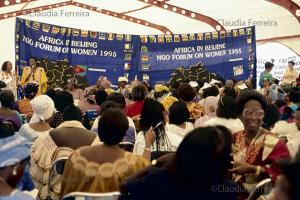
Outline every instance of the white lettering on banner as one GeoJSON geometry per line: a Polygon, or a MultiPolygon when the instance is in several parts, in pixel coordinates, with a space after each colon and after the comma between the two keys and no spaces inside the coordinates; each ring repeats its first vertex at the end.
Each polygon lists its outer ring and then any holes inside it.
{"type": "Polygon", "coordinates": [[[35,47],[37,47],[44,50],[54,52],[61,52],[61,47],[59,47],[43,43],[37,42],[35,43],[35,47]]]}
{"type": "Polygon", "coordinates": [[[172,58],[172,60],[184,60],[193,59],[193,54],[178,54],[174,55],[173,53],[172,58]]]}
{"type": "Polygon", "coordinates": [[[97,50],[89,49],[85,49],[71,48],[71,52],[72,54],[85,55],[97,55],[97,50]]]}
{"type": "Polygon", "coordinates": [[[195,53],[194,56],[195,54],[195,58],[204,58],[204,54],[202,53],[195,53]]]}
{"type": "Polygon", "coordinates": [[[207,58],[211,57],[222,56],[226,55],[226,50],[221,50],[223,51],[217,51],[209,52],[205,52],[205,54],[207,58]]]}
{"type": "Polygon", "coordinates": [[[195,52],[195,51],[194,47],[181,47],[179,48],[175,48],[174,53],[188,53],[195,52]]]}
{"type": "Polygon", "coordinates": [[[170,60],[171,56],[170,58],[170,55],[156,55],[157,61],[161,60],[160,61],[170,60]]]}
{"type": "Polygon", "coordinates": [[[205,51],[218,50],[222,49],[226,49],[226,43],[222,43],[222,44],[208,45],[205,46],[205,51]]]}
{"type": "Polygon", "coordinates": [[[97,42],[93,42],[77,41],[73,41],[75,40],[71,41],[71,46],[74,47],[89,48],[96,48],[98,47],[97,42]]]}
{"type": "Polygon", "coordinates": [[[46,36],[44,36],[42,35],[39,39],[39,41],[43,41],[41,42],[57,45],[61,45],[65,44],[63,42],[63,40],[58,39],[46,36]]]}
{"type": "Polygon", "coordinates": [[[32,39],[27,37],[23,35],[23,37],[22,41],[23,41],[28,44],[33,45],[33,40],[32,39]]]}
{"type": "MultiPolygon", "coordinates": [[[[173,54],[166,54],[156,55],[156,59],[157,61],[161,61],[178,60],[185,60],[196,59],[209,58],[222,57],[227,55],[233,55],[235,56],[242,55],[242,48],[226,49],[226,43],[220,43],[222,44],[217,44],[201,46],[191,47],[179,47],[174,49],[173,54]],[[205,52],[200,52],[203,51],[205,52]]],[[[235,61],[233,57],[232,62],[235,61]]]]}

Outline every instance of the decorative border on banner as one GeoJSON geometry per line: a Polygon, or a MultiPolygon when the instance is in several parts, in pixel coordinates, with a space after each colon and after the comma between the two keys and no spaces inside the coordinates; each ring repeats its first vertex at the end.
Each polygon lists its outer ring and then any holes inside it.
{"type": "Polygon", "coordinates": [[[198,40],[200,41],[202,40],[221,39],[225,38],[238,37],[248,35],[252,35],[251,29],[253,29],[250,27],[246,27],[248,28],[243,28],[235,29],[224,31],[225,30],[211,32],[182,34],[162,35],[140,35],[140,41],[142,44],[147,43],[161,43],[180,42],[186,42],[198,40]]]}

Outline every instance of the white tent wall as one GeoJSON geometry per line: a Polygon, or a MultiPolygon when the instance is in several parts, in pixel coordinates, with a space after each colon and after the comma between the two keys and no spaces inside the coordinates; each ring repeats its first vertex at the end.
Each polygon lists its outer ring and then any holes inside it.
{"type": "Polygon", "coordinates": [[[273,62],[274,64],[273,70],[271,72],[273,76],[274,77],[280,80],[282,80],[284,71],[287,69],[288,61],[292,61],[295,62],[295,68],[299,73],[300,71],[300,56],[296,54],[296,53],[286,46],[282,44],[275,42],[267,42],[269,43],[262,44],[257,46],[257,80],[259,80],[260,75],[263,70],[264,72],[264,66],[265,62],[270,61],[268,62],[273,62]]]}
{"type": "Polygon", "coordinates": [[[13,63],[15,63],[15,18],[8,18],[10,19],[0,20],[1,37],[0,38],[0,64],[1,66],[3,62],[8,60],[12,62],[13,63]]]}

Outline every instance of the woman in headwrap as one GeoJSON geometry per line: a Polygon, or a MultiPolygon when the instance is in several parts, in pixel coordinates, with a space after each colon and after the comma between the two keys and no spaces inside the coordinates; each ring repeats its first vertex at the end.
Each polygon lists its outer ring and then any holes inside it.
{"type": "Polygon", "coordinates": [[[79,100],[83,98],[84,94],[83,96],[83,90],[79,88],[78,87],[78,83],[77,79],[73,78],[72,78],[68,80],[67,89],[67,91],[71,93],[75,102],[75,105],[79,103],[79,100]]]}
{"type": "Polygon", "coordinates": [[[38,96],[32,100],[30,102],[31,105],[34,113],[29,123],[24,124],[19,131],[19,134],[24,137],[28,139],[30,142],[34,142],[39,136],[48,132],[52,129],[51,128],[49,124],[52,118],[54,111],[54,103],[52,99],[49,96],[45,95],[41,95],[39,96],[38,96]]]}
{"type": "Polygon", "coordinates": [[[210,96],[206,98],[204,102],[204,113],[205,115],[201,117],[196,120],[194,126],[195,128],[203,126],[204,123],[210,119],[216,117],[216,112],[219,98],[214,96],[210,96]]]}
{"type": "Polygon", "coordinates": [[[0,200],[33,200],[32,197],[17,190],[16,189],[18,184],[23,176],[25,170],[28,165],[29,161],[29,154],[30,148],[26,139],[22,137],[17,134],[7,135],[4,130],[6,126],[0,122],[0,129],[2,134],[0,136],[0,200]]]}

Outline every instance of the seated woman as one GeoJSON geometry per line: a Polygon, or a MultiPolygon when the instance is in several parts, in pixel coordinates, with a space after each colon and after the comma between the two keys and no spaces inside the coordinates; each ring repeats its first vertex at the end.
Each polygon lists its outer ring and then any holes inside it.
{"type": "Polygon", "coordinates": [[[209,120],[216,117],[216,112],[219,98],[214,96],[208,96],[204,101],[204,116],[200,117],[201,118],[196,119],[195,124],[194,123],[195,128],[203,126],[204,123],[209,120]]]}
{"type": "Polygon", "coordinates": [[[51,194],[48,194],[48,189],[49,173],[53,162],[59,158],[64,157],[69,157],[73,151],[82,146],[87,146],[92,144],[95,139],[96,135],[92,132],[84,128],[84,127],[81,123],[82,118],[80,109],[73,105],[66,107],[63,112],[63,116],[64,122],[59,126],[42,136],[37,139],[32,146],[31,151],[31,162],[30,173],[32,177],[34,182],[35,188],[39,190],[39,195],[38,193],[40,199],[47,199],[48,195],[53,199],[58,199],[60,191],[61,181],[61,176],[57,176],[53,178],[54,182],[50,184],[51,190],[51,194]]]}
{"type": "MultiPolygon", "coordinates": [[[[115,108],[119,108],[125,112],[123,113],[127,112],[125,110],[126,105],[125,98],[122,94],[117,92],[114,92],[109,95],[108,95],[106,99],[101,106],[101,109],[99,115],[95,120],[91,129],[93,131],[97,133],[98,131],[98,123],[101,115],[106,109],[114,107],[115,108]]],[[[136,129],[133,121],[132,118],[131,118],[127,116],[128,121],[129,123],[129,127],[123,139],[124,142],[130,142],[134,144],[135,142],[136,133],[136,129]]],[[[107,93],[104,91],[103,91],[103,92],[107,93]]]]}
{"type": "Polygon", "coordinates": [[[26,138],[31,142],[34,142],[39,136],[47,133],[52,129],[49,125],[50,120],[51,121],[53,113],[54,113],[54,103],[51,98],[46,95],[40,95],[35,98],[30,102],[34,113],[31,119],[31,121],[33,122],[24,124],[20,129],[19,132],[20,135],[26,138]]]}
{"type": "Polygon", "coordinates": [[[12,123],[14,132],[18,132],[22,125],[22,120],[20,115],[18,111],[12,110],[12,107],[15,101],[13,92],[11,90],[5,89],[0,92],[0,101],[1,105],[0,110],[0,121],[6,121],[12,123]]]}
{"type": "Polygon", "coordinates": [[[268,200],[296,200],[300,199],[300,190],[299,192],[300,184],[299,182],[300,178],[300,173],[299,169],[300,163],[300,147],[296,155],[295,159],[291,160],[287,160],[279,161],[278,164],[283,172],[283,174],[279,176],[278,180],[276,181],[276,185],[274,190],[273,191],[269,196],[268,200]]]}
{"type": "Polygon", "coordinates": [[[193,118],[201,117],[203,114],[203,108],[200,104],[196,103],[193,101],[196,96],[196,92],[194,88],[187,83],[181,83],[177,89],[177,93],[179,100],[180,100],[186,103],[190,113],[190,117],[193,118]]]}
{"type": "Polygon", "coordinates": [[[165,129],[165,125],[167,120],[167,116],[162,104],[154,99],[146,98],[144,102],[144,105],[142,109],[141,116],[140,124],[141,130],[137,135],[135,144],[133,152],[138,155],[142,155],[146,158],[150,160],[152,150],[153,151],[176,151],[178,143],[172,144],[169,138],[169,136],[165,129]],[[156,126],[160,124],[160,126],[156,126]]]}
{"type": "Polygon", "coordinates": [[[177,148],[186,134],[193,130],[194,128],[192,123],[188,122],[190,114],[188,109],[185,103],[181,101],[176,101],[169,109],[169,123],[166,124],[165,128],[168,133],[169,138],[171,143],[175,145],[176,147],[177,148]]]}
{"type": "Polygon", "coordinates": [[[80,148],[73,153],[67,162],[64,171],[61,192],[61,197],[72,192],[86,192],[97,193],[119,191],[119,184],[129,176],[148,165],[148,161],[141,157],[125,151],[117,146],[122,140],[128,128],[128,121],[123,111],[115,108],[111,108],[102,113],[98,126],[98,133],[100,140],[104,143],[92,146],[80,148]]]}
{"type": "Polygon", "coordinates": [[[244,130],[244,126],[239,118],[237,118],[237,109],[235,100],[232,97],[228,96],[221,96],[218,105],[216,112],[216,117],[209,120],[203,123],[203,126],[211,126],[220,125],[224,126],[232,132],[232,134],[238,132],[236,131],[244,130]]]}
{"type": "Polygon", "coordinates": [[[231,142],[231,133],[224,127],[219,126],[215,127],[208,127],[198,128],[189,133],[183,140],[175,154],[171,153],[162,157],[156,162],[155,166],[150,166],[131,177],[121,184],[121,192],[130,194],[123,199],[138,200],[167,200],[165,199],[180,200],[186,199],[189,200],[215,200],[219,199],[226,200],[232,200],[236,199],[236,193],[237,189],[236,185],[225,179],[224,175],[230,164],[231,142]]]}
{"type": "Polygon", "coordinates": [[[143,106],[146,95],[146,91],[145,87],[141,84],[136,85],[138,86],[133,87],[132,92],[132,98],[134,102],[126,106],[126,110],[127,116],[131,117],[132,118],[137,118],[140,116],[143,106]]]}
{"type": "Polygon", "coordinates": [[[233,135],[233,156],[235,163],[235,167],[229,171],[234,174],[233,175],[234,180],[242,185],[247,191],[251,191],[260,181],[266,178],[271,178],[274,182],[280,173],[280,171],[275,161],[279,159],[288,158],[290,157],[289,152],[284,142],[275,136],[275,135],[261,127],[266,112],[267,104],[263,96],[257,92],[249,89],[247,92],[241,93],[237,101],[237,112],[244,126],[244,130],[238,132],[233,135]]]}
{"type": "Polygon", "coordinates": [[[83,94],[83,90],[79,88],[78,87],[78,80],[75,78],[70,78],[72,79],[68,79],[67,90],[65,90],[72,94],[76,107],[79,103],[79,101],[81,98],[82,100],[84,96],[83,94]]]}
{"type": "Polygon", "coordinates": [[[17,101],[17,105],[18,109],[22,115],[23,114],[24,114],[28,116],[28,119],[30,119],[33,113],[32,108],[30,102],[37,94],[38,92],[38,85],[37,85],[33,83],[29,83],[25,85],[24,90],[24,94],[25,98],[21,99],[22,100],[17,101]]]}
{"type": "Polygon", "coordinates": [[[244,126],[241,121],[241,120],[237,118],[237,108],[235,104],[235,101],[232,97],[228,96],[221,96],[219,101],[218,103],[218,107],[216,112],[217,116],[203,123],[203,126],[214,126],[219,125],[224,126],[229,129],[232,133],[234,133],[241,130],[244,130],[244,126]]]}
{"type": "Polygon", "coordinates": [[[74,104],[73,96],[68,92],[66,91],[61,91],[57,90],[53,100],[56,110],[55,114],[54,114],[50,123],[50,125],[52,128],[56,128],[64,121],[62,113],[66,107],[67,107],[74,104]]]}
{"type": "Polygon", "coordinates": [[[29,157],[30,147],[27,140],[17,134],[7,134],[9,129],[6,129],[4,124],[0,124],[0,132],[1,130],[0,139],[0,200],[32,200],[34,199],[30,196],[17,190],[17,186],[20,182],[29,163],[29,157]]]}

